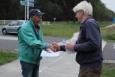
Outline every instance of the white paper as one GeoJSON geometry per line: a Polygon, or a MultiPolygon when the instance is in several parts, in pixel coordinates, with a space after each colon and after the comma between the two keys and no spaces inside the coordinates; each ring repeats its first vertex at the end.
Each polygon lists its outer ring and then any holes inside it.
{"type": "MultiPolygon", "coordinates": [[[[75,44],[78,38],[79,33],[75,32],[72,37],[73,38],[71,38],[67,40],[63,39],[62,41],[58,42],[59,47],[60,46],[63,45],[67,45],[68,43],[75,44]]],[[[70,49],[66,48],[66,52],[70,54],[73,53],[71,54],[76,53],[73,49],[70,49]]]]}
{"type": "MultiPolygon", "coordinates": [[[[73,38],[71,38],[67,40],[63,39],[62,41],[58,42],[58,44],[59,46],[64,45],[68,44],[66,43],[71,43],[75,44],[78,38],[79,33],[77,32],[75,32],[72,37],[73,38]]],[[[50,49],[48,49],[48,51],[43,50],[41,54],[42,57],[56,57],[60,56],[60,51],[56,52],[54,52],[50,49]]],[[[70,54],[77,53],[73,50],[71,50],[66,48],[66,52],[70,54]]]]}
{"type": "Polygon", "coordinates": [[[48,51],[44,50],[42,51],[41,56],[42,57],[56,57],[60,56],[60,52],[59,51],[57,52],[51,51],[53,50],[48,49],[48,51]]]}

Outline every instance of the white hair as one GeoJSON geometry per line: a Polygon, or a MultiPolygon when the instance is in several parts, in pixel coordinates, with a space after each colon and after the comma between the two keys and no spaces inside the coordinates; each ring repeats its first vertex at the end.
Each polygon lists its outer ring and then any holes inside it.
{"type": "Polygon", "coordinates": [[[82,10],[89,15],[93,15],[93,8],[91,4],[92,3],[90,3],[86,1],[81,1],[80,3],[76,5],[73,9],[74,13],[78,12],[76,11],[82,10]]]}

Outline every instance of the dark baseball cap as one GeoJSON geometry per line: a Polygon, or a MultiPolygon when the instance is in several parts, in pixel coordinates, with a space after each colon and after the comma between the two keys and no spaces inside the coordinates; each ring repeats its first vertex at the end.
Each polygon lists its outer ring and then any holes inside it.
{"type": "Polygon", "coordinates": [[[45,14],[46,13],[42,12],[38,9],[31,9],[29,15],[31,16],[29,17],[36,15],[37,16],[41,16],[45,14]]]}

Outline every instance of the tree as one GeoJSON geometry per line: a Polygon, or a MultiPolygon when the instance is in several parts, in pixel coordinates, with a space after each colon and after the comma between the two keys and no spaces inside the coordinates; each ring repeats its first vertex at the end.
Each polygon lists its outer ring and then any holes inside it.
{"type": "Polygon", "coordinates": [[[20,6],[20,4],[19,0],[0,0],[0,18],[1,20],[4,19],[8,19],[6,20],[12,19],[10,20],[15,19],[24,19],[24,11],[23,7],[20,6]]]}
{"type": "MultiPolygon", "coordinates": [[[[53,21],[53,18],[57,18],[55,19],[59,21],[63,20],[66,21],[73,20],[75,19],[74,14],[72,10],[73,7],[80,2],[84,0],[35,0],[35,7],[33,8],[37,8],[44,12],[45,12],[45,20],[53,21]]],[[[0,0],[0,19],[24,19],[24,7],[20,5],[20,1],[19,3],[20,0],[0,0]]],[[[86,0],[92,3],[91,4],[93,5],[93,16],[98,20],[111,20],[114,15],[115,17],[115,13],[105,7],[105,5],[99,0],[86,0]]],[[[32,9],[31,7],[30,9],[32,9]]]]}
{"type": "MultiPolygon", "coordinates": [[[[47,19],[47,20],[51,20],[53,16],[54,17],[58,18],[60,16],[57,14],[60,14],[61,18],[62,19],[59,18],[59,20],[73,20],[74,18],[74,14],[72,10],[73,7],[80,2],[84,0],[39,0],[38,5],[39,5],[38,8],[43,10],[44,11],[45,11],[47,19]],[[56,11],[50,10],[54,8],[54,7],[54,6],[58,6],[59,7],[55,7],[55,9],[55,10],[56,11]],[[58,12],[56,10],[60,10],[59,9],[61,10],[58,12]],[[48,16],[51,15],[50,17],[48,16]]],[[[111,20],[112,16],[115,15],[112,11],[108,10],[103,3],[99,0],[87,0],[87,1],[92,3],[90,4],[92,4],[94,9],[92,10],[94,10],[93,15],[97,20],[111,20]]]]}

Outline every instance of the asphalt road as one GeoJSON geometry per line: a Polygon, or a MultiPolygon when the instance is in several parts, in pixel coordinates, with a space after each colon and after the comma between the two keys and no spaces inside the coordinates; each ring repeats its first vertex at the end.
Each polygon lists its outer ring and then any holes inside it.
{"type": "Polygon", "coordinates": [[[103,54],[104,59],[107,60],[115,60],[115,43],[111,43],[113,42],[109,43],[111,42],[107,43],[107,44],[104,49],[103,54]]]}
{"type": "MultiPolygon", "coordinates": [[[[2,35],[1,29],[3,28],[1,26],[0,29],[0,49],[4,49],[13,51],[17,50],[18,45],[17,36],[16,34],[12,34],[2,35]]],[[[45,37],[45,41],[49,43],[54,41],[58,42],[64,39],[65,38],[60,38],[54,37],[56,38],[52,37],[54,38],[50,37],[45,37]]]]}

